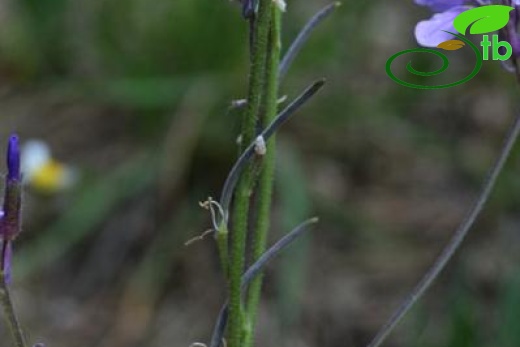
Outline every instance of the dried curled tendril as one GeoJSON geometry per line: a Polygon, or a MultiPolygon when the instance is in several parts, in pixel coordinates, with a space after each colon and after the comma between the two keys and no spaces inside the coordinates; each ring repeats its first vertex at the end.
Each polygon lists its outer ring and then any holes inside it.
{"type": "Polygon", "coordinates": [[[199,202],[199,206],[204,209],[210,211],[212,227],[196,237],[192,238],[185,242],[185,246],[188,246],[196,242],[201,241],[208,235],[218,232],[223,223],[227,223],[225,216],[224,211],[219,203],[210,197],[205,201],[199,202]]]}

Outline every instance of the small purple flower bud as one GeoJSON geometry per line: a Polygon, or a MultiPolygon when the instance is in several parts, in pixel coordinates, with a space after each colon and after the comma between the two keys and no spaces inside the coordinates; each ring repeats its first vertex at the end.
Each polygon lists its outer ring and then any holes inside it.
{"type": "Polygon", "coordinates": [[[243,6],[242,10],[242,14],[244,18],[249,19],[253,17],[256,11],[256,6],[257,0],[242,0],[242,4],[243,6]]]}
{"type": "Polygon", "coordinates": [[[20,180],[21,176],[20,175],[20,152],[18,136],[16,134],[12,134],[9,139],[8,145],[7,156],[7,160],[8,174],[7,176],[8,180],[20,180]]]}
{"type": "Polygon", "coordinates": [[[18,136],[14,134],[9,137],[7,152],[7,167],[8,171],[5,182],[4,203],[3,209],[0,213],[0,233],[1,247],[0,258],[1,270],[5,282],[9,283],[11,279],[12,242],[20,232],[21,218],[21,183],[20,160],[20,153],[18,136]]]}
{"type": "Polygon", "coordinates": [[[515,6],[515,10],[510,13],[510,20],[506,28],[507,32],[508,40],[512,47],[513,55],[513,59],[517,59],[520,58],[520,36],[517,31],[518,26],[520,17],[519,9],[520,1],[516,0],[512,1],[511,6],[515,6]]]}
{"type": "Polygon", "coordinates": [[[20,161],[20,153],[19,149],[18,138],[16,135],[12,135],[9,139],[7,153],[7,159],[8,173],[5,181],[5,185],[3,211],[3,216],[0,221],[0,236],[5,241],[9,241],[15,239],[20,232],[21,218],[21,184],[20,161]]]}

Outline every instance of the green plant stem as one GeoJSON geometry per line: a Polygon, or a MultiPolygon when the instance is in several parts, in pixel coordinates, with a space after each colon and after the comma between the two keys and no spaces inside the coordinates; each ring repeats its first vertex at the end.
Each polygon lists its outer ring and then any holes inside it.
{"type": "MultiPolygon", "coordinates": [[[[258,203],[258,208],[256,225],[253,236],[252,257],[253,262],[260,258],[266,249],[266,245],[268,230],[270,226],[270,216],[275,168],[275,135],[266,142],[266,153],[263,160],[263,164],[260,175],[257,195],[258,203]]],[[[278,69],[280,60],[281,44],[281,10],[276,6],[272,6],[272,14],[271,27],[269,41],[269,47],[266,68],[266,81],[263,104],[264,115],[262,121],[262,125],[264,129],[276,116],[277,112],[278,87],[279,89],[278,76],[278,69]]],[[[243,347],[252,347],[257,313],[263,277],[260,273],[251,284],[248,294],[246,310],[247,326],[243,347]]]]}
{"type": "Polygon", "coordinates": [[[229,258],[228,241],[228,228],[225,222],[221,223],[220,227],[217,232],[217,245],[221,262],[222,272],[227,276],[229,275],[228,271],[229,267],[228,262],[229,258]]]}
{"type": "MultiPolygon", "coordinates": [[[[235,201],[233,217],[233,229],[231,235],[231,247],[229,267],[229,293],[230,299],[228,343],[230,347],[240,347],[242,338],[242,331],[241,284],[241,278],[244,270],[245,260],[245,248],[249,209],[250,190],[252,186],[252,172],[249,166],[244,172],[238,184],[235,196],[235,201]]],[[[267,53],[267,45],[271,16],[272,0],[260,0],[259,8],[253,34],[252,52],[249,81],[248,102],[242,121],[242,143],[246,145],[252,141],[255,134],[265,76],[265,65],[267,53]]]]}
{"type": "Polygon", "coordinates": [[[0,273],[0,300],[6,321],[12,336],[14,343],[16,347],[27,347],[19,322],[15,313],[14,307],[11,298],[8,286],[5,280],[5,277],[3,273],[0,273]]]}
{"type": "MultiPolygon", "coordinates": [[[[245,293],[252,280],[262,272],[267,263],[280,253],[284,249],[301,236],[303,232],[307,230],[309,225],[313,224],[318,222],[318,218],[314,217],[302,223],[281,238],[264,253],[254,264],[249,267],[242,277],[241,286],[242,294],[245,293]]],[[[226,301],[220,311],[214,328],[209,347],[220,347],[222,343],[222,337],[227,324],[228,316],[228,301],[226,301]]]]}

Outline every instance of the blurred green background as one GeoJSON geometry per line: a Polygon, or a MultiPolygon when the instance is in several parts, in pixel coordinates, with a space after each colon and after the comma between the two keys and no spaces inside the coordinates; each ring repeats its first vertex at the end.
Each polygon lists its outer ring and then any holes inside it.
{"type": "MultiPolygon", "coordinates": [[[[248,72],[247,28],[237,3],[223,0],[0,0],[0,140],[16,130],[23,141],[42,138],[51,148],[56,159],[79,170],[79,180],[73,188],[46,195],[30,186],[25,190],[24,231],[15,246],[15,301],[31,341],[45,342],[48,347],[138,347],[188,346],[195,341],[207,342],[225,292],[212,238],[184,247],[184,243],[210,227],[209,214],[197,206],[210,195],[216,198],[236,155],[240,113],[228,110],[231,100],[245,98],[248,72]]],[[[431,13],[408,0],[347,1],[313,35],[283,83],[282,92],[291,98],[312,81],[325,76],[328,86],[280,131],[272,241],[309,216],[320,215],[320,224],[268,268],[257,334],[258,346],[364,346],[433,261],[464,215],[497,153],[512,116],[517,110],[518,91],[514,79],[496,63],[487,62],[478,76],[463,86],[441,91],[407,89],[392,82],[383,70],[387,59],[396,52],[416,46],[412,27],[431,13]]],[[[384,346],[467,347],[520,346],[520,163],[516,149],[488,206],[452,264],[384,346]]],[[[290,43],[308,18],[328,2],[320,0],[289,0],[284,22],[284,47],[290,43]]],[[[453,76],[472,69],[471,53],[452,53],[453,76]]],[[[3,324],[0,346],[10,346],[3,324]]],[[[435,65],[429,57],[420,57],[417,64],[435,65]]]]}

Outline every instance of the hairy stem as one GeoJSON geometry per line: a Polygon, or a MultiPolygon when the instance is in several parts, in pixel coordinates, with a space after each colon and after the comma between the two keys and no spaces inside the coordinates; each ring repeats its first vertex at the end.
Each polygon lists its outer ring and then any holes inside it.
{"type": "MultiPolygon", "coordinates": [[[[266,141],[273,136],[278,129],[321,89],[325,83],[325,79],[321,79],[314,82],[308,87],[277,116],[260,134],[264,139],[266,141]]],[[[249,162],[255,151],[255,144],[253,141],[243,152],[234,164],[227,177],[222,190],[221,196],[219,201],[224,215],[224,220],[227,220],[228,216],[228,212],[231,200],[232,194],[235,190],[238,179],[249,162]]]]}
{"type": "Polygon", "coordinates": [[[217,232],[217,245],[221,263],[222,272],[226,277],[229,276],[229,266],[228,261],[229,261],[228,230],[227,223],[223,222],[217,232]]]}
{"type": "MultiPolygon", "coordinates": [[[[252,265],[247,270],[242,277],[241,282],[241,291],[243,295],[251,281],[253,280],[261,273],[268,262],[278,255],[288,246],[306,231],[310,225],[318,222],[318,218],[314,217],[302,223],[285,235],[273,245],[252,265]]],[[[227,322],[228,316],[228,301],[226,301],[220,311],[214,328],[209,347],[220,347],[227,322]]]]}
{"type": "Polygon", "coordinates": [[[475,222],[488,199],[505,164],[520,133],[520,115],[518,115],[507,136],[497,159],[488,174],[484,182],[483,187],[473,206],[457,229],[449,242],[432,266],[404,301],[392,315],[386,323],[367,347],[379,347],[412,307],[422,296],[435,280],[462,243],[468,232],[475,222]]]}
{"type": "MultiPolygon", "coordinates": [[[[233,218],[233,229],[231,235],[231,247],[229,269],[229,281],[230,303],[229,318],[230,322],[229,329],[229,347],[240,347],[242,338],[242,320],[240,284],[245,262],[245,248],[248,220],[250,191],[252,184],[252,173],[250,168],[246,168],[237,186],[233,218]]],[[[267,53],[267,45],[271,15],[272,0],[260,0],[259,8],[257,17],[252,35],[251,61],[249,81],[248,102],[242,121],[242,141],[246,144],[250,143],[254,138],[260,105],[265,75],[265,65],[267,53]]]]}
{"type": "MultiPolygon", "coordinates": [[[[260,175],[257,197],[258,200],[256,225],[253,237],[252,256],[253,263],[265,252],[267,236],[270,224],[270,214],[273,188],[275,165],[275,137],[274,135],[266,142],[266,153],[263,159],[263,164],[260,175]]],[[[281,10],[276,6],[272,6],[272,14],[266,70],[266,81],[263,102],[263,106],[264,114],[262,118],[262,127],[265,128],[274,120],[277,114],[278,104],[278,69],[280,60],[281,42],[281,10]]],[[[259,274],[253,281],[250,287],[246,304],[246,313],[248,328],[245,333],[243,346],[248,347],[252,345],[255,327],[258,306],[262,283],[263,274],[259,274]]]]}
{"type": "Polygon", "coordinates": [[[20,347],[28,347],[27,346],[22,330],[15,312],[14,307],[9,290],[8,286],[6,282],[4,274],[0,272],[0,300],[7,324],[11,333],[15,347],[20,347]]]}

